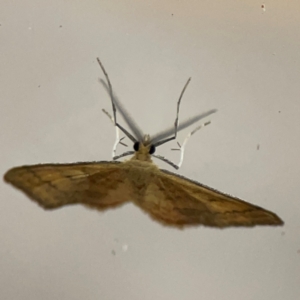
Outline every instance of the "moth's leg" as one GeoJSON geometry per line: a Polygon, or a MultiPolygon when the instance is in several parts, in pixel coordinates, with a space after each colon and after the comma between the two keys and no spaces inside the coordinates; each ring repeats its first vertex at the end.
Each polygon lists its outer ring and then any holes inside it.
{"type": "Polygon", "coordinates": [[[209,121],[202,124],[197,127],[192,131],[188,133],[181,146],[177,141],[177,143],[179,147],[179,149],[171,149],[174,150],[180,150],[180,160],[178,164],[177,165],[178,169],[180,168],[183,162],[184,156],[185,147],[190,137],[200,129],[210,124],[212,122],[210,121],[209,121]]]}
{"type": "Polygon", "coordinates": [[[114,158],[116,155],[116,151],[117,147],[121,140],[119,137],[119,129],[116,125],[115,127],[116,133],[116,137],[115,142],[113,146],[112,154],[112,158],[114,158]]]}
{"type": "MultiPolygon", "coordinates": [[[[123,143],[122,142],[122,141],[125,137],[120,138],[119,135],[119,129],[118,127],[114,125],[115,129],[116,129],[116,137],[115,142],[113,146],[112,154],[112,158],[116,157],[116,150],[119,143],[126,147],[127,147],[127,145],[123,143]]],[[[101,110],[109,117],[109,118],[112,122],[114,124],[114,121],[111,115],[104,109],[101,110]]]]}
{"type": "Polygon", "coordinates": [[[179,119],[179,112],[181,100],[186,89],[191,79],[192,78],[189,78],[184,87],[180,95],[179,99],[177,103],[177,109],[176,116],[174,124],[174,136],[167,138],[156,143],[155,144],[154,146],[156,147],[168,142],[172,140],[176,139],[177,135],[179,119]]]}

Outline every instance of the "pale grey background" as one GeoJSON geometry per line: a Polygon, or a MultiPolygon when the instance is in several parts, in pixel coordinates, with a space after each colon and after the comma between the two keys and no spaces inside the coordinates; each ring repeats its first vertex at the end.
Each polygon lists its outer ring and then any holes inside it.
{"type": "MultiPolygon", "coordinates": [[[[221,230],[199,227],[182,231],[161,226],[131,204],[102,214],[77,205],[50,212],[43,210],[19,192],[1,182],[0,221],[0,299],[9,299],[199,299],[264,300],[300,299],[300,270],[299,127],[300,107],[299,98],[300,42],[299,27],[300,13],[298,1],[267,1],[263,10],[261,1],[138,1],[130,0],[44,1],[2,0],[0,4],[0,81],[1,174],[13,166],[46,162],[67,162],[109,160],[114,139],[114,128],[100,108],[110,109],[109,98],[97,79],[104,78],[95,60],[98,55],[107,69],[117,94],[145,132],[154,133],[171,125],[174,120],[176,101],[187,78],[191,75],[192,81],[183,100],[181,114],[182,119],[216,107],[219,112],[210,117],[212,124],[199,132],[188,143],[185,160],[179,173],[273,211],[285,221],[284,227],[221,230]]],[[[157,152],[177,161],[177,154],[169,150],[175,144],[169,144],[157,152]]],[[[178,137],[182,142],[187,130],[178,137]]]]}

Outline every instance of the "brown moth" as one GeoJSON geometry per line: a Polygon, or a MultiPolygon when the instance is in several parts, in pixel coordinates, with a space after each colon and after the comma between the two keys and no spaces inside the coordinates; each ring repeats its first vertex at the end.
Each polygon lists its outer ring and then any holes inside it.
{"type": "MultiPolygon", "coordinates": [[[[112,120],[116,128],[117,138],[113,151],[114,159],[133,153],[132,159],[122,162],[110,161],[74,163],[68,164],[42,164],[18,167],[10,169],[4,176],[4,180],[22,191],[33,200],[46,209],[52,209],[72,204],[81,204],[101,210],[119,206],[127,202],[132,201],[154,219],[165,225],[180,227],[192,225],[200,225],[222,228],[232,226],[283,225],[283,221],[275,214],[258,206],[249,203],[168,171],[159,169],[151,160],[151,155],[159,158],[177,168],[177,166],[161,156],[154,156],[155,148],[162,144],[175,139],[178,131],[215,112],[217,110],[212,110],[188,120],[179,125],[178,120],[179,107],[182,96],[190,80],[186,84],[177,103],[177,114],[174,127],[152,137],[144,134],[129,116],[113,93],[111,84],[107,74],[99,59],[97,60],[106,78],[107,83],[102,82],[110,95],[113,112],[112,120]],[[134,151],[127,152],[120,156],[114,156],[117,144],[122,142],[118,135],[119,128],[134,144],[134,151]],[[117,123],[116,114],[117,109],[124,118],[133,135],[117,123]]],[[[181,164],[185,145],[181,145],[181,152],[181,164]]],[[[199,125],[188,137],[201,127],[199,125]]]]}

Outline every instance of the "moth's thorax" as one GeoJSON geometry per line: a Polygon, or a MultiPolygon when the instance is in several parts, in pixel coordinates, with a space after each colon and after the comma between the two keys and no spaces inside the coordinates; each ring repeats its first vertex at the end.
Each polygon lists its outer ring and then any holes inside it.
{"type": "Polygon", "coordinates": [[[149,144],[145,144],[141,142],[139,145],[139,147],[138,151],[136,151],[134,155],[131,159],[131,160],[135,160],[144,161],[152,162],[151,155],[149,152],[150,150],[151,145],[149,144]]]}
{"type": "Polygon", "coordinates": [[[129,180],[134,191],[135,196],[133,200],[138,202],[142,200],[144,194],[147,189],[148,185],[158,176],[159,168],[155,164],[149,161],[138,160],[134,158],[130,160],[123,163],[123,168],[126,172],[127,180],[129,180]]]}

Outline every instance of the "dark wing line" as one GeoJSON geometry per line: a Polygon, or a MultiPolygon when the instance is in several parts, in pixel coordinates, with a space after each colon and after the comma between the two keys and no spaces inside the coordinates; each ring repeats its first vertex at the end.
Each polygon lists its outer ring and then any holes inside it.
{"type": "Polygon", "coordinates": [[[119,202],[111,199],[108,194],[120,184],[121,180],[118,176],[118,168],[116,168],[121,162],[102,161],[100,162],[89,162],[65,164],[45,164],[29,165],[10,169],[4,176],[4,180],[25,193],[33,200],[46,209],[51,209],[60,207],[64,205],[79,203],[95,206],[98,208],[104,207],[115,206],[124,201],[121,198],[119,202]],[[112,177],[117,180],[108,180],[112,177]],[[111,168],[100,168],[106,166],[111,168]],[[105,183],[104,187],[101,183],[105,183]]]}
{"type": "MultiPolygon", "coordinates": [[[[166,170],[160,170],[164,173],[169,175],[174,176],[185,181],[193,184],[206,190],[216,194],[216,199],[209,198],[207,203],[211,209],[216,210],[210,212],[211,216],[215,215],[216,219],[215,221],[209,218],[206,219],[204,225],[220,227],[237,226],[244,226],[267,225],[283,225],[284,223],[276,214],[261,207],[250,203],[217,190],[193,180],[177,174],[175,174],[166,170]],[[240,205],[243,205],[249,208],[241,210],[240,205]],[[218,202],[225,204],[222,208],[219,206],[218,202]],[[225,197],[224,199],[218,199],[218,195],[225,197]],[[239,215],[243,216],[241,215],[246,214],[245,218],[240,218],[239,215]],[[226,219],[226,214],[228,217],[232,214],[232,218],[226,219]],[[232,207],[236,206],[237,210],[232,207]],[[222,215],[225,217],[222,220],[222,215]],[[226,210],[230,207],[230,210],[226,210]]],[[[178,210],[184,214],[194,216],[197,218],[197,210],[190,207],[182,208],[178,210]]],[[[194,199],[198,198],[192,195],[190,196],[194,199]]],[[[198,215],[200,217],[202,215],[198,215]]]]}
{"type": "MultiPolygon", "coordinates": [[[[244,204],[249,204],[247,201],[241,199],[227,193],[225,193],[213,188],[199,182],[183,176],[169,171],[168,170],[160,169],[163,173],[177,177],[181,179],[183,179],[198,186],[202,187],[210,191],[215,192],[223,196],[232,198],[239,201],[246,203],[244,204]]],[[[256,205],[251,204],[251,205],[255,206],[256,205]]],[[[262,208],[258,206],[257,206],[258,208],[262,208]]]]}
{"type": "Polygon", "coordinates": [[[92,165],[111,164],[119,164],[123,162],[117,161],[88,161],[90,162],[85,162],[59,163],[42,163],[31,165],[26,165],[15,167],[7,171],[5,175],[4,176],[4,180],[9,171],[10,171],[14,169],[26,167],[41,166],[49,167],[56,166],[62,167],[66,166],[67,167],[72,165],[76,166],[77,165],[85,165],[87,166],[92,165]]]}

